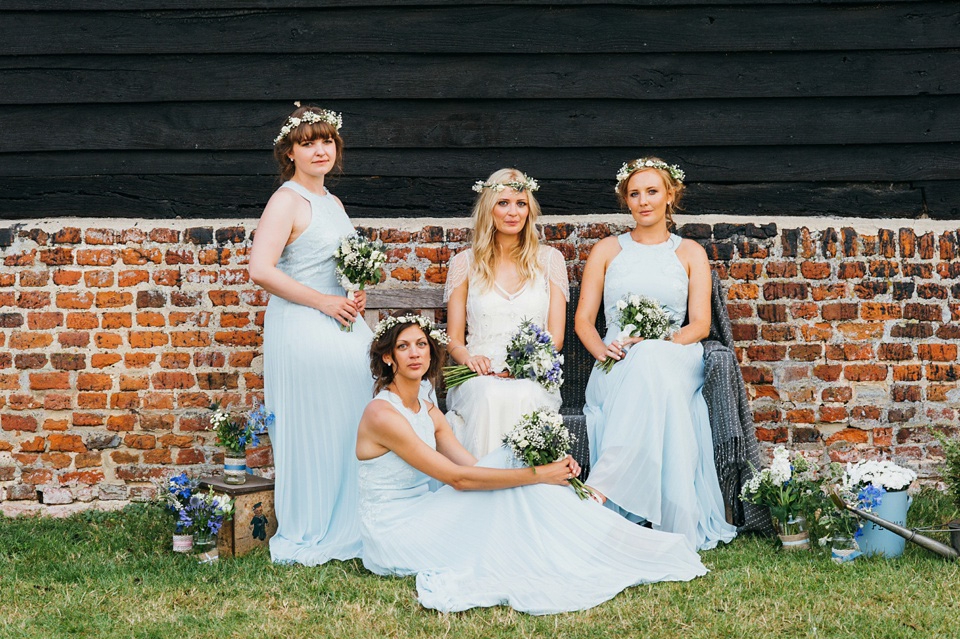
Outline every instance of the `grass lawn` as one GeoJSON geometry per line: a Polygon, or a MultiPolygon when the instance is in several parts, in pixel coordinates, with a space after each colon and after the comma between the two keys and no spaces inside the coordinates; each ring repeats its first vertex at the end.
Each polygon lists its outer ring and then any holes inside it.
{"type": "MultiPolygon", "coordinates": [[[[833,564],[823,550],[790,554],[779,551],[771,540],[747,536],[702,556],[711,573],[690,583],[664,583],[633,588],[590,611],[532,618],[503,607],[443,615],[421,608],[415,600],[414,579],[379,578],[365,571],[359,561],[336,562],[317,568],[272,565],[263,549],[239,559],[202,565],[170,551],[170,524],[160,512],[147,506],[136,505],[115,513],[86,512],[63,520],[36,518],[0,519],[0,637],[47,639],[61,637],[211,638],[330,637],[643,637],[924,637],[960,637],[960,563],[944,560],[910,543],[900,560],[862,559],[846,565],[833,564]]],[[[936,525],[957,516],[947,499],[929,491],[915,501],[908,526],[936,525]]]]}

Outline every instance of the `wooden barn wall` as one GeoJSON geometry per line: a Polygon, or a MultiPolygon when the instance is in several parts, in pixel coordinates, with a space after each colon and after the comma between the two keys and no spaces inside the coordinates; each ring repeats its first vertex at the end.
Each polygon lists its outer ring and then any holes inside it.
{"type": "Polygon", "coordinates": [[[3,0],[0,11],[0,218],[11,220],[58,216],[183,218],[257,216],[276,183],[270,143],[295,99],[343,111],[346,170],[333,187],[355,217],[462,217],[470,209],[472,181],[501,166],[518,166],[541,180],[541,205],[551,215],[614,212],[613,177],[623,160],[656,153],[688,170],[688,213],[960,219],[960,2],[878,1],[874,2],[641,0],[630,2],[434,2],[281,0],[3,0]]]}

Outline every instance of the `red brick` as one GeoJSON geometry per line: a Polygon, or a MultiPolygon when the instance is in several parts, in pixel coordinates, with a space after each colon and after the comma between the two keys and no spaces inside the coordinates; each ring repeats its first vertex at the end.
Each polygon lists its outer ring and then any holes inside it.
{"type": "Polygon", "coordinates": [[[882,381],[886,379],[888,372],[887,366],[871,364],[849,364],[844,367],[844,378],[850,381],[882,381]]]}
{"type": "Polygon", "coordinates": [[[98,292],[96,295],[96,305],[100,308],[116,308],[126,306],[133,303],[133,294],[126,292],[98,292]]]}
{"type": "Polygon", "coordinates": [[[789,341],[795,340],[795,330],[793,326],[789,324],[776,324],[774,325],[765,325],[761,327],[761,335],[764,340],[776,342],[789,341]]]}
{"type": "Polygon", "coordinates": [[[50,293],[38,291],[32,291],[28,292],[21,292],[17,298],[17,305],[21,308],[43,308],[49,306],[50,300],[50,293]]]}
{"type": "Polygon", "coordinates": [[[0,417],[0,427],[5,431],[12,431],[37,432],[37,421],[34,417],[11,414],[2,414],[0,417]]]}
{"type": "Polygon", "coordinates": [[[143,265],[149,263],[159,264],[162,260],[162,252],[156,248],[136,248],[130,247],[122,250],[121,254],[121,258],[124,264],[131,265],[143,265]]]}
{"type": "Polygon", "coordinates": [[[143,394],[143,408],[150,410],[171,410],[174,406],[174,393],[163,393],[156,392],[143,394]]]}
{"type": "Polygon", "coordinates": [[[821,309],[822,318],[829,321],[834,320],[847,320],[856,319],[858,314],[858,303],[833,303],[831,304],[824,304],[821,309]]]}
{"type": "Polygon", "coordinates": [[[908,360],[913,358],[913,349],[910,344],[900,343],[884,343],[879,345],[878,350],[878,358],[883,361],[901,361],[908,360]]]}
{"type": "Polygon", "coordinates": [[[234,291],[222,290],[216,291],[209,291],[208,296],[214,306],[238,306],[240,303],[240,299],[238,293],[234,291]]]}
{"type": "Polygon", "coordinates": [[[913,385],[895,385],[892,389],[892,398],[894,402],[917,402],[921,401],[921,390],[919,386],[913,385]]]}
{"type": "Polygon", "coordinates": [[[59,266],[73,264],[73,250],[66,248],[55,248],[53,249],[46,249],[40,250],[39,255],[40,261],[49,266],[59,266]]]}
{"type": "Polygon", "coordinates": [[[31,469],[24,469],[21,473],[21,482],[25,484],[40,485],[50,483],[53,478],[53,472],[49,470],[31,469]]]}
{"type": "Polygon", "coordinates": [[[79,453],[74,457],[74,466],[78,469],[102,466],[102,453],[94,451],[89,452],[79,453]]]}
{"type": "Polygon", "coordinates": [[[47,356],[42,353],[20,353],[15,355],[14,360],[14,364],[16,368],[21,370],[38,369],[44,368],[47,364],[47,356]]]}
{"type": "Polygon", "coordinates": [[[824,279],[830,276],[831,268],[829,263],[825,263],[803,262],[801,265],[801,274],[808,279],[824,279]]]}
{"type": "Polygon", "coordinates": [[[156,228],[149,231],[148,238],[151,242],[162,243],[176,243],[180,241],[180,233],[178,230],[167,228],[156,228]]]}
{"type": "MultiPolygon", "coordinates": [[[[167,414],[147,414],[141,415],[140,422],[140,428],[144,430],[169,430],[173,429],[174,419],[173,415],[167,414]]],[[[181,426],[181,430],[185,430],[181,426]]]]}
{"type": "Polygon", "coordinates": [[[56,372],[54,373],[29,373],[30,387],[33,390],[49,390],[70,389],[70,380],[69,373],[63,372],[56,372]]]}
{"type": "Polygon", "coordinates": [[[182,449],[177,452],[176,464],[180,465],[195,464],[203,463],[206,459],[202,450],[194,449],[182,449]]]}
{"type": "Polygon", "coordinates": [[[823,401],[828,402],[839,402],[846,403],[852,399],[852,388],[844,386],[824,388],[821,395],[823,401]]]}
{"type": "Polygon", "coordinates": [[[166,345],[169,339],[166,333],[158,331],[131,331],[128,336],[130,346],[133,348],[155,348],[166,345]]]}
{"type": "Polygon", "coordinates": [[[81,370],[86,368],[86,356],[79,353],[55,353],[50,356],[53,368],[60,370],[81,370]]]}
{"type": "Polygon", "coordinates": [[[112,409],[121,410],[134,410],[140,407],[139,395],[135,392],[121,392],[112,394],[110,398],[110,405],[112,409]]]}
{"type": "Polygon", "coordinates": [[[162,372],[156,373],[152,376],[152,381],[154,389],[185,389],[192,388],[195,384],[195,379],[192,374],[183,372],[162,372]]]}
{"type": "Polygon", "coordinates": [[[96,413],[82,413],[76,412],[72,414],[72,424],[76,427],[86,427],[101,426],[104,421],[103,415],[96,413]]]}
{"type": "Polygon", "coordinates": [[[121,355],[114,353],[109,353],[101,354],[100,353],[91,355],[91,367],[96,368],[104,368],[113,365],[121,360],[121,355]]]}
{"type": "Polygon", "coordinates": [[[56,433],[48,435],[48,439],[51,451],[84,452],[87,450],[81,437],[77,435],[71,435],[56,433]]]}
{"type": "Polygon", "coordinates": [[[197,347],[208,346],[210,343],[210,335],[196,331],[185,331],[183,332],[175,332],[171,333],[171,345],[175,347],[197,347]]]}
{"type": "Polygon", "coordinates": [[[122,338],[119,334],[113,333],[97,333],[94,338],[97,347],[103,349],[114,349],[120,347],[122,344],[122,338]]]}
{"type": "Polygon", "coordinates": [[[115,415],[107,418],[107,429],[116,432],[121,432],[132,431],[135,426],[135,415],[115,415]]]}
{"type": "Polygon", "coordinates": [[[150,464],[170,464],[172,460],[171,457],[171,451],[168,449],[159,449],[157,450],[153,450],[145,451],[142,455],[143,463],[150,464]]]}
{"type": "Polygon", "coordinates": [[[122,270],[117,275],[117,282],[120,287],[131,287],[149,281],[149,272],[142,270],[122,270]]]}
{"type": "Polygon", "coordinates": [[[20,287],[42,287],[47,284],[49,277],[48,271],[21,271],[19,275],[20,283],[20,287]]]}
{"type": "Polygon", "coordinates": [[[843,406],[820,406],[819,413],[820,421],[828,423],[837,423],[847,421],[847,409],[843,406]]]}
{"type": "Polygon", "coordinates": [[[813,369],[814,376],[824,381],[837,381],[841,375],[842,369],[842,365],[815,365],[813,369]]]}
{"type": "Polygon", "coordinates": [[[898,304],[870,302],[862,302],[860,310],[860,315],[865,320],[884,320],[899,319],[902,315],[902,309],[898,304]]]}
{"type": "Polygon", "coordinates": [[[884,323],[840,323],[838,328],[845,338],[853,340],[879,339],[883,337],[884,327],[884,323]]]}
{"type": "Polygon", "coordinates": [[[96,314],[92,313],[68,313],[66,317],[66,324],[68,328],[73,329],[81,329],[79,330],[97,328],[99,325],[99,321],[96,314]]]}
{"type": "Polygon", "coordinates": [[[135,463],[139,462],[139,453],[132,453],[128,451],[114,451],[110,453],[110,457],[114,463],[122,464],[135,463]]]}
{"type": "Polygon", "coordinates": [[[218,343],[235,346],[259,346],[262,342],[261,332],[257,331],[217,331],[214,335],[214,340],[218,343]]]}
{"type": "Polygon", "coordinates": [[[812,286],[812,298],[816,301],[844,299],[847,297],[847,288],[845,283],[839,284],[812,286]]]}
{"type": "Polygon", "coordinates": [[[751,361],[778,361],[784,359],[786,352],[786,347],[779,345],[752,345],[747,347],[747,354],[751,361]]]}
{"type": "Polygon", "coordinates": [[[77,388],[80,390],[98,391],[109,390],[112,386],[112,378],[110,375],[98,373],[80,373],[77,378],[77,388]]]}
{"type": "Polygon", "coordinates": [[[174,269],[166,269],[155,271],[153,275],[153,282],[159,286],[167,286],[169,287],[180,286],[181,282],[181,275],[179,271],[174,269]]]}
{"type": "Polygon", "coordinates": [[[420,275],[417,269],[412,267],[399,267],[391,270],[391,277],[397,281],[408,282],[414,282],[419,281],[420,275]]]}
{"type": "Polygon", "coordinates": [[[829,324],[821,323],[815,324],[805,324],[800,327],[801,335],[805,341],[809,342],[824,341],[828,340],[832,335],[833,329],[829,324]]]}
{"type": "Polygon", "coordinates": [[[956,344],[919,344],[917,347],[917,354],[920,360],[926,360],[948,362],[957,360],[958,349],[956,344]]]}
{"type": "Polygon", "coordinates": [[[815,419],[813,409],[794,409],[786,411],[786,421],[793,423],[814,423],[815,419]]]}
{"type": "Polygon", "coordinates": [[[924,321],[936,321],[938,322],[942,320],[942,310],[940,306],[933,304],[908,303],[903,306],[903,319],[912,319],[924,321]]]}
{"type": "Polygon", "coordinates": [[[124,443],[127,447],[137,449],[152,449],[156,447],[156,437],[153,435],[140,435],[130,434],[125,436],[124,443]]]}
{"type": "Polygon", "coordinates": [[[867,443],[868,439],[868,435],[867,431],[851,428],[846,428],[828,437],[825,442],[828,446],[839,441],[844,441],[852,443],[867,443]]]}
{"type": "Polygon", "coordinates": [[[759,441],[764,441],[772,443],[783,443],[787,441],[788,435],[787,429],[783,427],[776,428],[756,428],[756,436],[759,441]]]}
{"type": "Polygon", "coordinates": [[[84,293],[61,292],[56,294],[56,304],[58,308],[79,309],[88,309],[92,307],[94,299],[94,295],[88,292],[84,293]]]}
{"type": "Polygon", "coordinates": [[[769,322],[783,322],[787,321],[787,307],[781,304],[758,304],[756,310],[759,318],[769,322]]]}
{"type": "Polygon", "coordinates": [[[759,288],[756,284],[740,283],[733,283],[728,289],[727,296],[729,300],[751,300],[758,299],[759,295],[759,288]]]}
{"type": "Polygon", "coordinates": [[[77,407],[83,409],[90,410],[107,408],[107,395],[104,393],[78,393],[77,398],[77,407]]]}
{"type": "Polygon", "coordinates": [[[820,358],[822,354],[823,347],[818,344],[799,345],[791,345],[789,351],[789,359],[797,361],[814,361],[820,358]]]}
{"type": "Polygon", "coordinates": [[[960,380],[960,365],[956,364],[931,364],[926,366],[926,379],[933,381],[945,381],[952,382],[960,380]]]}
{"type": "Polygon", "coordinates": [[[757,338],[758,330],[755,324],[732,323],[731,325],[734,341],[752,341],[757,338]]]}
{"type": "Polygon", "coordinates": [[[115,312],[108,312],[103,314],[101,327],[105,329],[130,328],[132,324],[132,317],[131,313],[125,312],[121,313],[115,312]]]}
{"type": "Polygon", "coordinates": [[[189,353],[181,352],[166,352],[161,355],[160,362],[160,367],[167,369],[178,369],[189,368],[191,361],[191,357],[189,353]]]}
{"type": "Polygon", "coordinates": [[[137,325],[145,327],[161,327],[165,326],[165,318],[160,312],[142,311],[137,314],[137,325]]]}
{"type": "Polygon", "coordinates": [[[838,277],[842,279],[854,279],[864,277],[866,273],[866,267],[864,263],[860,262],[844,262],[839,265],[838,273],[838,277]]]}
{"type": "Polygon", "coordinates": [[[150,366],[156,358],[156,353],[129,353],[124,356],[124,363],[127,368],[145,368],[150,366]]]}
{"type": "Polygon", "coordinates": [[[255,352],[232,352],[229,356],[229,366],[236,368],[245,368],[251,366],[254,358],[259,354],[255,352]]]}
{"type": "Polygon", "coordinates": [[[70,395],[62,394],[46,393],[44,396],[44,408],[47,410],[65,410],[71,407],[72,400],[70,395]]]}
{"type": "Polygon", "coordinates": [[[893,367],[893,379],[896,381],[919,381],[923,376],[923,368],[919,365],[902,365],[893,367]]]}

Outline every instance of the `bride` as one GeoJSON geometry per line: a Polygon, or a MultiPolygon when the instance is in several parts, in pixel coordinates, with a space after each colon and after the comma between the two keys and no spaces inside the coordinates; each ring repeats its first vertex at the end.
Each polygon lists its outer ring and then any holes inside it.
{"type": "Polygon", "coordinates": [[[506,347],[524,319],[528,319],[549,332],[557,349],[562,349],[565,320],[565,306],[569,295],[566,267],[562,256],[556,249],[540,244],[535,223],[540,211],[534,192],[539,188],[537,182],[518,170],[509,168],[496,171],[484,182],[478,181],[473,188],[479,193],[472,212],[474,224],[471,248],[454,256],[450,263],[445,289],[451,358],[480,375],[447,391],[448,417],[464,447],[475,456],[482,456],[500,445],[504,434],[510,430],[521,415],[539,407],[558,410],[561,403],[559,392],[548,392],[534,381],[511,379],[505,371],[506,347]]]}
{"type": "Polygon", "coordinates": [[[442,413],[419,394],[423,378],[435,380],[441,367],[445,334],[421,315],[386,318],[376,327],[369,357],[377,395],[367,406],[360,421],[356,449],[359,461],[360,514],[363,562],[368,569],[380,575],[416,575],[417,597],[423,606],[447,612],[504,604],[534,615],[586,609],[606,601],[629,586],[666,580],[685,581],[708,572],[684,536],[639,527],[591,500],[581,501],[566,482],[580,472],[571,456],[534,469],[521,467],[507,447],[501,447],[478,462],[457,440],[442,413]],[[431,477],[445,484],[435,493],[427,488],[431,477]]]}

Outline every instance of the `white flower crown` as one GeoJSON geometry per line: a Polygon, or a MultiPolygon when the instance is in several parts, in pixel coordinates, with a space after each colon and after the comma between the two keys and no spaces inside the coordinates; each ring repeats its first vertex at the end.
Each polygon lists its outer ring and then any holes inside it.
{"type": "Polygon", "coordinates": [[[389,316],[378,323],[374,329],[373,340],[379,340],[384,334],[388,330],[398,325],[405,324],[417,324],[432,339],[442,345],[446,345],[449,341],[449,337],[444,330],[440,328],[432,321],[426,317],[416,314],[409,314],[398,316],[389,316]]]}
{"type": "Polygon", "coordinates": [[[685,178],[685,172],[677,165],[670,165],[663,161],[646,158],[638,158],[630,162],[623,164],[617,174],[617,183],[615,191],[619,189],[620,184],[630,176],[635,171],[639,169],[652,168],[666,170],[671,176],[675,180],[682,183],[685,178]]]}
{"type": "MultiPolygon", "coordinates": [[[[342,115],[331,110],[321,109],[318,111],[306,111],[298,117],[290,116],[281,129],[278,135],[274,140],[274,146],[282,140],[294,129],[302,124],[326,123],[332,125],[339,132],[342,125],[342,115]]],[[[294,104],[299,107],[299,103],[294,104]]]]}
{"type": "Polygon", "coordinates": [[[481,180],[476,181],[471,189],[479,194],[485,188],[489,188],[498,193],[507,187],[511,188],[518,192],[525,190],[535,193],[539,188],[539,184],[535,179],[531,178],[525,174],[522,174],[523,178],[521,181],[499,182],[485,182],[481,180]]]}

